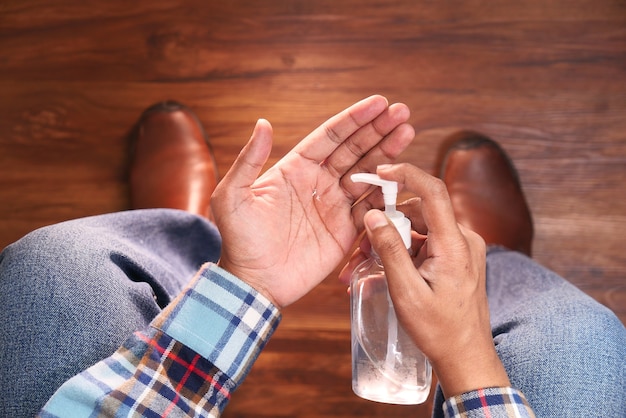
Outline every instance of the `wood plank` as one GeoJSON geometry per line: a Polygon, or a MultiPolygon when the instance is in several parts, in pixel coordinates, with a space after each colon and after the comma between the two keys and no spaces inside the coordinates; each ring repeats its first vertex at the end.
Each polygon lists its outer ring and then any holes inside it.
{"type": "MultiPolygon", "coordinates": [[[[626,322],[626,216],[626,3],[612,0],[532,1],[523,3],[468,1],[429,2],[360,0],[280,1],[129,1],[7,0],[0,5],[0,248],[36,227],[78,217],[128,209],[127,165],[129,144],[127,134],[143,108],[163,99],[177,99],[196,110],[214,145],[221,174],[225,173],[248,138],[257,118],[266,118],[274,124],[275,144],[268,164],[274,163],[310,130],[344,107],[370,94],[380,93],[409,105],[417,137],[402,158],[435,173],[439,148],[446,136],[459,129],[474,129],[499,140],[517,165],[535,220],[534,257],[616,312],[626,322]]],[[[333,416],[429,416],[428,407],[394,407],[360,400],[350,390],[348,302],[344,287],[333,276],[285,312],[283,322],[224,416],[333,416]]]]}

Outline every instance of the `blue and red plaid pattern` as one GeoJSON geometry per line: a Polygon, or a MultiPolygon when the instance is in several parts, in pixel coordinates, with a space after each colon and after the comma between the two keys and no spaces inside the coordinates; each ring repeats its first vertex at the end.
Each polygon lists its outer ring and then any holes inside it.
{"type": "Polygon", "coordinates": [[[489,388],[468,392],[456,397],[449,398],[444,405],[444,415],[451,418],[455,417],[482,418],[499,418],[503,417],[518,418],[533,418],[535,416],[524,395],[519,391],[513,388],[507,387],[489,388]]]}
{"type": "Polygon", "coordinates": [[[135,333],[116,353],[71,379],[63,385],[40,413],[41,417],[145,416],[149,417],[180,416],[218,417],[230,398],[231,393],[242,381],[280,321],[280,313],[268,300],[244,283],[211,263],[203,267],[187,288],[152,322],[150,330],[135,333]]]}
{"type": "Polygon", "coordinates": [[[182,414],[186,416],[215,416],[219,414],[215,407],[227,403],[234,386],[231,380],[212,364],[197,353],[161,332],[156,332],[150,337],[143,334],[136,334],[136,342],[145,347],[145,353],[138,363],[132,378],[124,381],[117,387],[111,388],[98,406],[98,413],[108,415],[127,416],[135,414],[147,417],[178,416],[182,414]]]}

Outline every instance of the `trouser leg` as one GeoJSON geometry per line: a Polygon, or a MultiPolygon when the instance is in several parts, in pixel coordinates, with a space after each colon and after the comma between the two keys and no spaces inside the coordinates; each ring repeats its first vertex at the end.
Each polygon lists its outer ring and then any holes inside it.
{"type": "Polygon", "coordinates": [[[508,372],[513,385],[524,392],[538,416],[602,417],[615,416],[626,416],[625,376],[626,358],[626,331],[618,318],[608,309],[557,275],[518,253],[494,250],[489,254],[487,268],[491,320],[496,348],[508,372]]]}
{"type": "Polygon", "coordinates": [[[6,248],[0,255],[0,334],[3,338],[0,353],[0,384],[4,391],[0,399],[0,416],[33,416],[64,381],[98,361],[112,354],[134,331],[145,327],[182,288],[204,262],[218,260],[222,241],[215,227],[204,219],[181,211],[167,210],[145,210],[124,212],[70,221],[37,230],[6,248]]]}
{"type": "Polygon", "coordinates": [[[507,371],[513,386],[523,391],[538,417],[591,417],[626,416],[625,368],[626,362],[626,330],[618,318],[609,310],[553,272],[541,266],[522,254],[493,247],[487,255],[487,290],[490,307],[491,324],[497,351],[507,371]]]}

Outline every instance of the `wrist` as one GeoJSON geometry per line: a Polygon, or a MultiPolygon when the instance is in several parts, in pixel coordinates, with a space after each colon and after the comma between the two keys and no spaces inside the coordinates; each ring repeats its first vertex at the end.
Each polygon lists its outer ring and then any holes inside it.
{"type": "Polygon", "coordinates": [[[227,272],[248,285],[264,297],[278,309],[282,309],[282,306],[277,303],[271,292],[267,288],[262,280],[257,279],[252,275],[232,264],[222,258],[220,258],[216,264],[218,267],[227,272]]]}
{"type": "Polygon", "coordinates": [[[511,384],[505,369],[493,347],[489,350],[484,350],[476,354],[471,354],[467,353],[464,355],[433,362],[433,369],[437,376],[445,397],[448,398],[479,389],[493,387],[509,387],[511,384]]]}

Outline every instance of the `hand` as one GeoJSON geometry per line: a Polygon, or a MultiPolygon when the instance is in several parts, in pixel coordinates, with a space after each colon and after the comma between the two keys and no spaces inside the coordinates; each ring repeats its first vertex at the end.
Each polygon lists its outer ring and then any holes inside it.
{"type": "Polygon", "coordinates": [[[445,395],[449,397],[480,388],[498,386],[510,386],[507,374],[496,353],[491,334],[485,282],[486,278],[485,243],[479,235],[457,224],[446,187],[443,182],[408,164],[379,167],[378,173],[381,178],[395,181],[419,197],[397,207],[411,219],[414,237],[411,256],[404,246],[398,233],[381,211],[371,210],[364,216],[367,237],[339,277],[344,281],[357,262],[365,258],[363,251],[369,251],[370,243],[380,257],[387,275],[389,290],[398,318],[408,333],[431,362],[445,395]]]}
{"type": "Polygon", "coordinates": [[[346,255],[357,236],[357,228],[351,212],[351,205],[367,190],[368,186],[353,184],[348,176],[355,172],[372,172],[378,164],[393,161],[408,145],[414,137],[414,129],[408,124],[409,110],[403,103],[390,106],[382,96],[372,96],[352,106],[328,120],[310,134],[274,166],[257,178],[271,151],[272,131],[270,124],[264,120],[258,121],[250,140],[214,192],[211,203],[214,216],[223,241],[220,266],[251,285],[267,297],[279,308],[287,306],[300,298],[327,277],[346,255]]]}

